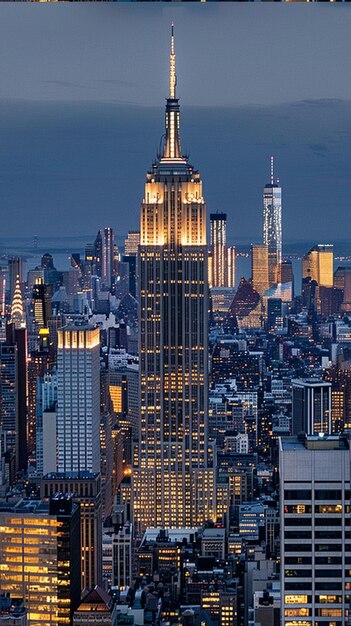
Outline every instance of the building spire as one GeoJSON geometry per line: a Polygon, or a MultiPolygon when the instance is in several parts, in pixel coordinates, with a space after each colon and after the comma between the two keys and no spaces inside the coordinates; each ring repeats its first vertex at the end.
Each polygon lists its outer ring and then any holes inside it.
{"type": "Polygon", "coordinates": [[[273,186],[274,182],[274,156],[271,156],[270,159],[270,182],[273,186]]]}
{"type": "Polygon", "coordinates": [[[176,85],[177,81],[176,74],[176,59],[174,43],[174,25],[172,22],[171,27],[171,36],[170,59],[170,84],[169,99],[176,99],[176,85]]]}
{"type": "Polygon", "coordinates": [[[11,322],[14,324],[15,328],[25,328],[26,324],[23,299],[20,283],[20,278],[17,274],[16,279],[14,293],[12,302],[11,313],[11,322]]]}
{"type": "Polygon", "coordinates": [[[178,100],[176,97],[176,86],[177,82],[176,71],[176,59],[175,50],[174,29],[174,25],[172,22],[171,29],[170,56],[169,92],[169,96],[166,102],[166,137],[163,156],[163,159],[172,160],[182,160],[179,133],[179,105],[178,100]]]}

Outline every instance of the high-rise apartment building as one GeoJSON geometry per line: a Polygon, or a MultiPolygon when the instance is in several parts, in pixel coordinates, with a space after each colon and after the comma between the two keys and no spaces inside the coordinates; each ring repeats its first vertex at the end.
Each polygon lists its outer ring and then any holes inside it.
{"type": "Polygon", "coordinates": [[[210,214],[210,244],[212,256],[212,278],[211,287],[226,287],[228,282],[228,258],[226,238],[226,223],[227,217],[226,213],[220,213],[216,213],[210,214]]]}
{"type": "Polygon", "coordinates": [[[251,264],[252,272],[251,272],[253,288],[262,296],[265,291],[269,289],[269,249],[267,245],[263,244],[256,244],[251,246],[251,264]]]}
{"type": "Polygon", "coordinates": [[[312,379],[296,379],[292,380],[292,433],[297,435],[302,431],[309,435],[315,435],[319,433],[332,433],[331,386],[330,382],[320,380],[311,378],[312,379]]]}
{"type": "Polygon", "coordinates": [[[302,279],[308,278],[317,282],[318,286],[333,287],[333,244],[317,244],[303,257],[302,264],[302,279]]]}
{"type": "Polygon", "coordinates": [[[57,371],[58,391],[57,398],[58,402],[57,411],[58,446],[58,472],[73,472],[85,470],[96,472],[100,472],[100,368],[99,355],[100,349],[99,330],[83,323],[78,323],[58,330],[58,364],[57,371]]]}
{"type": "Polygon", "coordinates": [[[271,287],[280,281],[280,268],[282,260],[282,191],[278,181],[274,180],[274,165],[273,157],[271,157],[270,182],[264,187],[263,196],[263,243],[268,246],[269,268],[269,286],[271,287]]]}
{"type": "Polygon", "coordinates": [[[23,599],[27,609],[29,626],[50,626],[71,623],[73,613],[80,601],[80,522],[79,507],[66,496],[55,496],[48,502],[34,500],[0,501],[0,524],[1,530],[0,553],[0,585],[1,591],[23,599]]]}
{"type": "Polygon", "coordinates": [[[281,542],[281,626],[346,626],[349,607],[349,598],[351,582],[350,569],[351,548],[350,537],[350,455],[349,442],[345,436],[317,436],[280,438],[279,449],[281,542]]]}
{"type": "Polygon", "coordinates": [[[213,505],[214,481],[213,469],[209,468],[207,439],[208,389],[208,306],[206,225],[205,207],[200,176],[181,153],[179,130],[179,101],[176,96],[176,77],[173,28],[172,26],[170,64],[170,90],[166,105],[166,137],[163,151],[147,175],[144,199],[141,206],[141,244],[139,249],[140,367],[140,392],[141,396],[138,458],[133,472],[134,518],[139,530],[145,527],[195,526],[214,516],[213,505]]]}

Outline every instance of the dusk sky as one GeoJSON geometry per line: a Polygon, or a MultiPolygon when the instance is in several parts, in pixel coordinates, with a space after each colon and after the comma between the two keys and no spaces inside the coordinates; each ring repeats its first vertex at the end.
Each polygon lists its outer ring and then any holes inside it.
{"type": "Polygon", "coordinates": [[[190,153],[192,163],[202,174],[208,211],[227,211],[230,242],[261,240],[262,188],[268,181],[270,153],[274,155],[283,190],[283,238],[286,242],[306,239],[326,242],[350,239],[351,162],[351,7],[347,5],[264,4],[218,3],[189,5],[133,4],[43,5],[2,3],[0,7],[0,202],[2,217],[0,240],[16,236],[94,234],[99,226],[112,225],[123,237],[128,229],[137,228],[145,174],[157,151],[164,124],[164,103],[168,87],[169,25],[175,21],[178,86],[181,108],[181,137],[183,150],[190,153]]]}

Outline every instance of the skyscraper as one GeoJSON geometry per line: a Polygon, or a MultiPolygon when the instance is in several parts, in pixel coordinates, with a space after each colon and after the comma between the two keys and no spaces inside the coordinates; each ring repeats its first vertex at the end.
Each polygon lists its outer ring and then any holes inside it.
{"type": "Polygon", "coordinates": [[[27,467],[27,368],[27,340],[26,317],[22,294],[20,284],[20,278],[17,274],[13,296],[11,311],[11,319],[6,328],[6,344],[10,346],[16,346],[17,350],[17,360],[16,364],[17,380],[16,392],[17,402],[16,441],[16,470],[25,470],[27,467]]]}
{"type": "Polygon", "coordinates": [[[24,307],[22,292],[21,293],[20,279],[19,275],[17,275],[15,283],[11,308],[11,321],[16,329],[23,328],[26,326],[26,321],[24,307]]]}
{"type": "Polygon", "coordinates": [[[138,247],[140,243],[140,231],[132,230],[128,232],[127,237],[125,240],[124,251],[125,256],[136,256],[138,253],[138,247]]]}
{"type": "Polygon", "coordinates": [[[270,182],[264,187],[263,198],[263,215],[264,219],[263,230],[263,243],[268,246],[269,266],[269,286],[272,286],[280,281],[280,268],[282,260],[282,209],[281,188],[278,181],[274,182],[274,159],[272,155],[270,162],[271,163],[270,178],[270,182]]]}
{"type": "Polygon", "coordinates": [[[110,289],[111,285],[114,267],[114,232],[111,227],[107,227],[103,229],[102,238],[102,284],[106,287],[110,289]]]}
{"type": "Polygon", "coordinates": [[[292,379],[292,426],[293,434],[297,435],[302,431],[309,435],[315,435],[319,433],[332,433],[331,392],[331,383],[321,380],[312,378],[310,379],[292,379]]]}
{"type": "Polygon", "coordinates": [[[34,626],[53,626],[59,624],[70,624],[73,614],[79,603],[80,597],[80,572],[81,568],[80,551],[80,515],[79,508],[69,497],[57,495],[48,502],[33,500],[0,501],[0,524],[1,530],[0,553],[0,587],[2,592],[22,597],[28,611],[29,625],[34,626]]]}
{"type": "Polygon", "coordinates": [[[206,220],[200,175],[181,153],[179,130],[179,101],[176,96],[176,77],[173,26],[172,25],[170,64],[170,90],[166,105],[166,134],[164,148],[146,177],[145,196],[141,206],[141,245],[139,249],[140,361],[140,389],[141,395],[138,461],[133,473],[134,507],[134,518],[139,529],[149,526],[194,526],[213,516],[213,470],[209,468],[207,439],[208,341],[208,310],[206,220]]]}
{"type": "Polygon", "coordinates": [[[21,285],[24,278],[24,260],[19,257],[12,257],[8,259],[9,284],[9,291],[11,302],[13,297],[17,276],[19,276],[19,281],[21,285]]]}
{"type": "Polygon", "coordinates": [[[236,247],[234,246],[229,246],[227,249],[228,264],[227,275],[227,286],[230,288],[234,288],[236,283],[236,247]]]}
{"type": "Polygon", "coordinates": [[[100,472],[100,392],[99,329],[79,323],[58,330],[58,366],[57,370],[58,390],[57,424],[58,434],[58,472],[77,472],[86,470],[96,472],[100,472]]]}
{"type": "Polygon", "coordinates": [[[341,626],[347,624],[347,611],[349,606],[350,574],[350,448],[346,436],[284,437],[280,439],[279,448],[281,544],[280,553],[282,626],[317,626],[326,625],[341,626]]]}
{"type": "Polygon", "coordinates": [[[316,244],[303,258],[302,267],[303,273],[302,275],[303,279],[308,278],[312,281],[314,280],[319,286],[332,287],[334,278],[333,273],[333,244],[316,244]]]}
{"type": "Polygon", "coordinates": [[[252,283],[255,290],[262,296],[265,291],[269,288],[269,250],[267,245],[263,244],[256,244],[251,246],[251,251],[252,283]]]}
{"type": "Polygon", "coordinates": [[[226,213],[220,213],[216,213],[210,214],[210,242],[212,257],[212,278],[211,287],[226,287],[228,283],[228,256],[226,242],[226,221],[227,217],[226,213]]]}

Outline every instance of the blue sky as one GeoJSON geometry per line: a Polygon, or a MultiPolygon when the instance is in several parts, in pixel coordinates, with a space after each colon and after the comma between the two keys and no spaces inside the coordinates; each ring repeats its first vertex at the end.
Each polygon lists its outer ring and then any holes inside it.
{"type": "Polygon", "coordinates": [[[248,3],[162,5],[158,3],[30,5],[0,4],[0,204],[3,217],[0,237],[92,233],[101,225],[110,224],[121,232],[137,227],[146,169],[151,165],[163,131],[163,109],[167,88],[169,24],[175,21],[178,85],[181,102],[181,145],[190,152],[192,163],[202,174],[208,211],[228,211],[229,240],[260,240],[262,188],[268,180],[269,155],[274,153],[283,191],[284,241],[311,239],[330,241],[349,238],[351,118],[350,34],[351,8],[347,5],[320,5],[248,3]]]}

